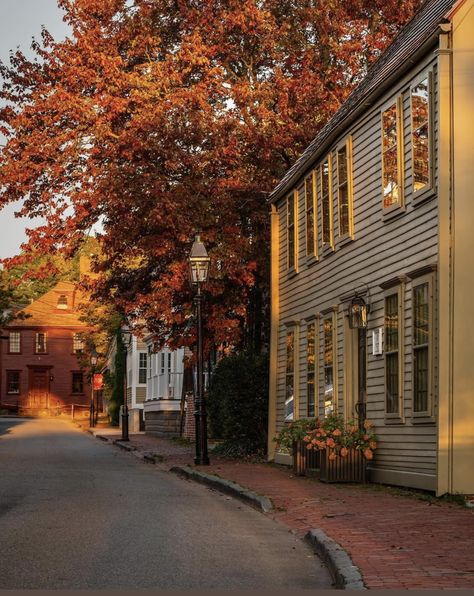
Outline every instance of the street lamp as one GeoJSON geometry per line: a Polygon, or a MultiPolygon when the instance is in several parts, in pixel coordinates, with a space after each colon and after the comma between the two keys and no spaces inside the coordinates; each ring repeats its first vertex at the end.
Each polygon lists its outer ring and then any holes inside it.
{"type": "Polygon", "coordinates": [[[91,393],[90,416],[90,427],[95,427],[94,402],[94,376],[98,360],[98,355],[94,345],[90,354],[91,376],[91,393]]]}
{"type": "Polygon", "coordinates": [[[209,465],[207,438],[207,417],[206,406],[203,388],[204,384],[203,365],[203,338],[201,305],[202,303],[201,284],[207,281],[209,269],[210,259],[204,245],[201,241],[199,235],[196,235],[190,254],[189,259],[191,282],[197,285],[197,292],[195,298],[197,314],[197,345],[198,349],[197,376],[197,393],[195,407],[195,431],[196,437],[195,444],[196,448],[195,465],[209,465]]]}
{"type": "Polygon", "coordinates": [[[123,347],[124,368],[123,383],[123,395],[122,418],[122,441],[129,441],[129,416],[127,398],[127,363],[128,345],[131,335],[131,331],[124,329],[121,330],[121,335],[123,347]]]}

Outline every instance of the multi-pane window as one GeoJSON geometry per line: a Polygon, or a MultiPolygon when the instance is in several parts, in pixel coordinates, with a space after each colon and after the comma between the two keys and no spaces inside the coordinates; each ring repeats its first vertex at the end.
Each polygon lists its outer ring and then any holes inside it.
{"type": "Polygon", "coordinates": [[[167,357],[167,364],[168,378],[171,374],[172,368],[172,353],[170,352],[168,352],[167,357]]]}
{"type": "Polygon", "coordinates": [[[394,102],[382,112],[382,167],[383,189],[383,202],[384,208],[388,208],[402,205],[403,195],[402,169],[401,134],[401,107],[399,99],[394,102]]]}
{"type": "Polygon", "coordinates": [[[324,348],[324,412],[326,416],[334,412],[335,408],[334,377],[334,337],[333,330],[334,328],[333,317],[324,319],[323,324],[324,348]]]}
{"type": "Polygon", "coordinates": [[[400,331],[399,308],[399,292],[386,296],[385,301],[385,323],[384,327],[385,335],[385,373],[386,395],[386,414],[400,414],[400,389],[399,385],[400,381],[400,331]]]}
{"type": "Polygon", "coordinates": [[[22,352],[21,351],[21,333],[19,332],[10,332],[9,335],[9,352],[13,354],[22,352]]]}
{"type": "Polygon", "coordinates": [[[317,256],[317,228],[315,215],[316,211],[315,207],[316,203],[316,173],[314,170],[305,180],[305,198],[306,220],[306,252],[307,256],[317,256]]]}
{"type": "Polygon", "coordinates": [[[146,384],[147,374],[147,354],[143,352],[139,352],[139,377],[138,382],[142,384],[146,384]]]}
{"type": "Polygon", "coordinates": [[[84,348],[84,341],[81,335],[82,334],[75,333],[73,336],[73,351],[75,354],[79,354],[83,352],[84,348]]]}
{"type": "Polygon", "coordinates": [[[35,338],[35,353],[38,354],[42,354],[46,353],[47,349],[46,333],[36,333],[35,338]]]}
{"type": "Polygon", "coordinates": [[[328,246],[333,246],[333,235],[332,212],[332,189],[331,178],[332,162],[331,157],[329,154],[327,158],[321,165],[320,170],[321,196],[322,224],[322,239],[323,247],[328,246]]]}
{"type": "Polygon", "coordinates": [[[293,330],[287,332],[286,337],[286,369],[285,392],[285,421],[293,420],[294,416],[294,402],[295,380],[294,376],[295,370],[295,332],[293,330]]]}
{"type": "Polygon", "coordinates": [[[161,352],[160,357],[160,374],[163,375],[164,375],[165,371],[165,356],[164,352],[161,352]]]}
{"type": "Polygon", "coordinates": [[[314,322],[307,324],[307,350],[306,354],[307,368],[307,416],[315,416],[316,393],[315,390],[316,360],[315,340],[316,334],[316,326],[314,322]]]}
{"type": "Polygon", "coordinates": [[[353,232],[352,203],[351,173],[352,167],[352,162],[351,139],[348,139],[344,146],[337,151],[338,200],[339,222],[339,234],[341,237],[352,236],[353,232]]]}
{"type": "Polygon", "coordinates": [[[430,299],[429,294],[430,287],[427,281],[413,287],[413,408],[414,412],[428,412],[429,406],[429,393],[430,385],[429,381],[430,369],[430,307],[429,303],[430,299]]]}
{"type": "Polygon", "coordinates": [[[72,372],[72,393],[75,394],[80,394],[84,393],[83,372],[78,371],[76,372],[72,372]]]}
{"type": "Polygon", "coordinates": [[[292,269],[296,268],[296,259],[297,247],[296,228],[297,212],[296,203],[297,193],[296,191],[289,194],[287,198],[287,261],[288,269],[292,269]]]}
{"type": "Polygon", "coordinates": [[[413,182],[413,191],[415,192],[431,186],[430,131],[430,79],[427,77],[415,85],[411,90],[411,110],[412,144],[413,182]]]}
{"type": "Polygon", "coordinates": [[[6,377],[7,391],[8,394],[20,394],[20,371],[7,371],[6,377]]]}

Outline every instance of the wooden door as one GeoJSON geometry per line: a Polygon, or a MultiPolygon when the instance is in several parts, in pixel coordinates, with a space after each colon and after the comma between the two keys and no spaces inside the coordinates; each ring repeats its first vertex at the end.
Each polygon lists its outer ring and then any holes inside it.
{"type": "Polygon", "coordinates": [[[29,407],[36,408],[47,408],[49,400],[49,386],[48,371],[44,370],[39,370],[33,369],[30,374],[29,399],[29,407]]]}

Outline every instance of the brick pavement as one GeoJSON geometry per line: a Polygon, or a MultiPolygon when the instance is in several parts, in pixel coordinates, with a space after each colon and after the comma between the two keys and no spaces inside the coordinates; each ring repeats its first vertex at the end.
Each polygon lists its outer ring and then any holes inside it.
{"type": "MultiPolygon", "coordinates": [[[[311,529],[320,528],[345,549],[361,572],[366,587],[376,589],[474,589],[474,510],[461,507],[457,504],[434,499],[424,500],[412,494],[397,494],[397,491],[372,485],[322,484],[315,478],[294,476],[290,468],[263,463],[252,463],[215,457],[211,456],[211,465],[196,468],[211,474],[216,474],[271,499],[275,510],[267,514],[302,538],[311,529]]],[[[139,450],[161,456],[164,460],[158,465],[164,469],[177,465],[193,465],[194,448],[164,439],[139,434],[130,436],[130,443],[139,450]]]]}

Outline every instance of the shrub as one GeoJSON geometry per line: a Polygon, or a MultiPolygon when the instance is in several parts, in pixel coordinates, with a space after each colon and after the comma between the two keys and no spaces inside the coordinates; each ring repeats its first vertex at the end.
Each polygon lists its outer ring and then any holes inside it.
{"type": "Polygon", "coordinates": [[[222,439],[223,443],[219,447],[219,451],[223,454],[236,456],[257,454],[262,455],[266,452],[268,411],[268,356],[251,352],[244,352],[228,356],[219,362],[211,378],[208,401],[209,426],[212,437],[222,439]]]}

